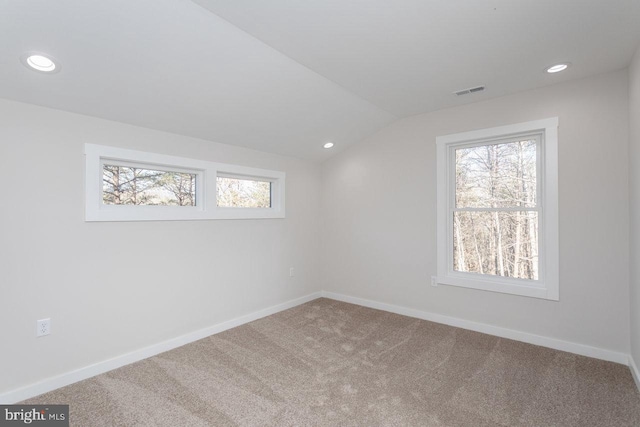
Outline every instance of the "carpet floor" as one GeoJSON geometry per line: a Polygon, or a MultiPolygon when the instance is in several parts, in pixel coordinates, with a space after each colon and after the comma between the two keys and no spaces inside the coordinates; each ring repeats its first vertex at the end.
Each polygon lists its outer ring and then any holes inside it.
{"type": "Polygon", "coordinates": [[[626,366],[589,358],[421,320],[326,299],[319,299],[29,400],[29,404],[70,404],[70,419],[73,426],[465,426],[471,427],[500,426],[580,426],[640,426],[640,395],[626,366]]]}

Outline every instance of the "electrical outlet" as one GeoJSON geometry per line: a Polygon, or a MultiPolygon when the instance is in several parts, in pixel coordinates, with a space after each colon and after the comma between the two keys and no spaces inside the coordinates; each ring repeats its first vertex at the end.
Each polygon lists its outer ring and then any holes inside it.
{"type": "Polygon", "coordinates": [[[438,286],[437,277],[435,276],[431,276],[431,286],[436,287],[438,286]]]}
{"type": "Polygon", "coordinates": [[[48,335],[50,334],[51,330],[51,320],[52,319],[48,318],[46,319],[42,319],[37,321],[37,337],[48,335]]]}
{"type": "Polygon", "coordinates": [[[289,271],[289,275],[290,277],[294,277],[295,273],[294,275],[294,269],[292,266],[289,271]]]}

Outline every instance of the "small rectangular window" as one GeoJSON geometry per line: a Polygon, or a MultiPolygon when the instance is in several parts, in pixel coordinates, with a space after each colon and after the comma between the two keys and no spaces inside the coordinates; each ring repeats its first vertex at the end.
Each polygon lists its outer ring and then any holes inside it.
{"type": "Polygon", "coordinates": [[[266,180],[254,179],[247,177],[238,177],[218,175],[217,180],[217,207],[242,208],[271,208],[271,182],[266,180]]]}
{"type": "Polygon", "coordinates": [[[86,196],[85,221],[115,221],[247,219],[285,218],[285,172],[233,165],[90,144],[85,144],[85,192],[86,196]]]}
{"type": "Polygon", "coordinates": [[[437,141],[438,195],[438,283],[556,300],[559,299],[558,250],[557,118],[438,137],[437,141]]]}
{"type": "Polygon", "coordinates": [[[103,204],[108,205],[134,205],[157,206],[196,206],[196,192],[197,174],[175,171],[152,169],[139,165],[128,165],[128,166],[104,163],[103,168],[103,204]]]}

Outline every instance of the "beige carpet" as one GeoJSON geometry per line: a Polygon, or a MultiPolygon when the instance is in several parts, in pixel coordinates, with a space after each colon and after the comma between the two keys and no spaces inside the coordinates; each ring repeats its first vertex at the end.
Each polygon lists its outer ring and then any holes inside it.
{"type": "Polygon", "coordinates": [[[491,426],[640,426],[640,397],[627,367],[619,365],[327,299],[320,299],[32,399],[28,403],[69,403],[72,426],[470,426],[476,427],[491,426]]]}

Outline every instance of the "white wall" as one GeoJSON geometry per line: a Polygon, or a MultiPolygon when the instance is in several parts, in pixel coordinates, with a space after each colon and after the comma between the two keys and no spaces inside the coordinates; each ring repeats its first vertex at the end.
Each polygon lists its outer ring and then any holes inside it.
{"type": "Polygon", "coordinates": [[[326,290],[591,346],[624,353],[629,352],[628,160],[628,100],[627,71],[622,71],[412,117],[399,121],[323,164],[321,286],[326,290]],[[436,136],[546,118],[559,116],[560,302],[446,286],[430,287],[429,280],[436,272],[436,136]]]}
{"type": "Polygon", "coordinates": [[[639,260],[640,228],[637,219],[629,220],[629,193],[633,218],[640,212],[640,173],[632,172],[630,189],[627,156],[636,170],[640,162],[640,53],[629,72],[623,71],[400,120],[319,167],[313,163],[0,99],[0,177],[7,182],[0,207],[0,367],[0,393],[70,371],[322,289],[621,352],[629,352],[629,271],[632,278],[632,351],[637,362],[640,357],[640,262],[629,264],[629,243],[633,260],[639,260]],[[428,278],[436,273],[435,137],[441,135],[550,117],[560,116],[560,197],[561,301],[557,302],[446,286],[430,287],[428,278]],[[84,223],[83,144],[87,142],[285,171],[287,175],[287,219],[268,220],[84,223]],[[35,320],[52,317],[52,335],[35,339],[35,320]],[[288,278],[289,266],[296,267],[296,277],[288,278]],[[627,143],[631,127],[631,153],[627,143]]]}
{"type": "Polygon", "coordinates": [[[630,255],[631,277],[630,283],[631,289],[631,354],[637,366],[640,362],[640,47],[636,53],[629,69],[629,107],[630,129],[630,216],[631,220],[630,227],[630,255]]]}
{"type": "Polygon", "coordinates": [[[300,160],[234,147],[0,99],[0,179],[4,183],[0,214],[0,393],[82,367],[304,295],[317,290],[319,166],[300,160]],[[91,223],[84,222],[83,144],[88,142],[262,168],[286,171],[286,219],[91,223]],[[35,338],[36,319],[52,318],[52,335],[35,338]],[[296,277],[288,278],[289,266],[296,268],[296,277]]]}

